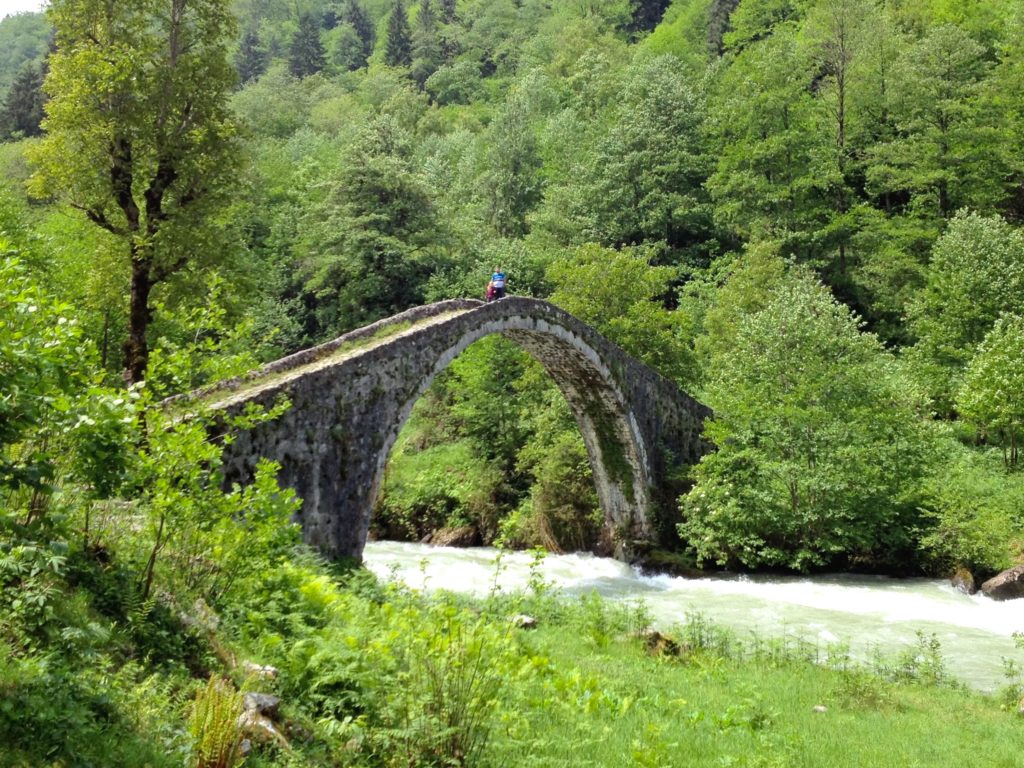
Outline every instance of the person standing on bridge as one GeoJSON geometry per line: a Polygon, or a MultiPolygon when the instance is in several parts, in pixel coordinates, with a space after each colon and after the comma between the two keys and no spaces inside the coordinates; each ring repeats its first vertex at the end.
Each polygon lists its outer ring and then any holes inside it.
{"type": "Polygon", "coordinates": [[[506,272],[499,266],[494,269],[488,288],[488,301],[504,298],[506,293],[506,272]]]}

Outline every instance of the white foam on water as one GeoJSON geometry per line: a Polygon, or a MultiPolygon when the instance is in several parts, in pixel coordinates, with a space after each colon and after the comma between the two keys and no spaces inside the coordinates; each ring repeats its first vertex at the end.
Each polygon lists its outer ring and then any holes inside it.
{"type": "Polygon", "coordinates": [[[742,634],[753,632],[767,636],[794,634],[822,645],[846,643],[862,658],[875,648],[891,655],[914,645],[918,631],[938,636],[951,673],[978,688],[993,689],[1002,684],[1002,657],[1012,657],[1024,663],[1024,654],[1015,647],[1011,634],[1024,630],[1024,600],[1003,602],[961,594],[944,581],[848,575],[828,575],[809,577],[725,575],[711,578],[687,579],[665,575],[643,576],[624,563],[587,554],[547,555],[537,567],[530,552],[502,552],[489,548],[464,549],[391,542],[369,542],[363,555],[366,566],[383,579],[394,575],[412,588],[485,596],[496,588],[506,592],[527,589],[533,566],[541,578],[570,595],[596,591],[610,599],[643,600],[658,627],[666,630],[697,612],[742,634]]]}

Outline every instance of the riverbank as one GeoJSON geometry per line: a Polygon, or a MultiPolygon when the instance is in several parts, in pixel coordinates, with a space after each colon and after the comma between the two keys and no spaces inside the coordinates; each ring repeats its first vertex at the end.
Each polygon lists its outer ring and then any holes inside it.
{"type": "Polygon", "coordinates": [[[1024,662],[1024,655],[1015,647],[1013,633],[1024,630],[1024,601],[995,602],[981,595],[967,596],[943,580],[919,578],[903,579],[845,574],[805,576],[719,574],[696,579],[644,574],[619,561],[582,554],[548,555],[534,568],[535,556],[528,552],[502,552],[488,548],[437,548],[413,543],[371,542],[365,552],[367,566],[382,579],[394,575],[415,588],[450,591],[481,599],[496,586],[508,592],[529,588],[531,578],[539,577],[567,595],[579,596],[595,591],[609,601],[643,602],[656,627],[667,632],[694,614],[704,614],[741,637],[792,638],[827,651],[830,645],[845,645],[854,657],[865,662],[878,655],[894,656],[916,645],[918,631],[937,636],[952,674],[975,689],[992,692],[1004,684],[1003,658],[1024,662]]]}
{"type": "Polygon", "coordinates": [[[520,744],[530,766],[711,766],[858,768],[986,765],[1019,766],[1020,719],[1004,701],[968,693],[943,683],[943,670],[926,642],[887,671],[894,683],[877,671],[844,667],[843,659],[834,659],[831,670],[814,661],[811,648],[770,644],[744,660],[715,644],[714,630],[698,623],[683,633],[682,654],[665,656],[646,653],[637,643],[619,639],[602,642],[600,634],[583,635],[567,643],[565,627],[553,626],[538,632],[532,642],[554,669],[569,671],[570,686],[556,706],[531,718],[531,732],[520,744]],[[693,642],[693,637],[709,641],[709,648],[693,642]]]}
{"type": "Polygon", "coordinates": [[[314,568],[289,566],[272,593],[260,598],[272,607],[250,610],[251,625],[240,636],[249,655],[282,670],[274,690],[284,698],[285,732],[313,734],[287,758],[280,747],[267,747],[252,765],[321,765],[323,757],[342,765],[621,766],[878,768],[976,765],[982,743],[986,766],[1017,766],[1019,758],[1019,686],[992,697],[969,691],[956,682],[934,637],[923,636],[907,651],[857,664],[838,647],[829,652],[794,639],[743,641],[695,612],[671,633],[650,632],[652,618],[644,602],[606,600],[591,589],[572,595],[557,590],[546,574],[566,565],[538,557],[528,565],[525,590],[494,589],[517,565],[511,555],[492,570],[492,588],[482,597],[457,596],[443,590],[427,593],[354,575],[341,587],[314,568]],[[519,627],[523,613],[536,620],[535,630],[519,627]]]}
{"type": "MultiPolygon", "coordinates": [[[[0,766],[76,765],[234,766],[245,738],[248,767],[393,766],[706,766],[937,767],[973,765],[983,743],[986,767],[1018,765],[1020,684],[992,696],[970,691],[957,683],[938,639],[924,634],[906,651],[857,663],[842,647],[803,642],[791,636],[742,638],[693,611],[670,631],[653,632],[651,602],[602,597],[593,587],[612,578],[596,576],[573,592],[556,587],[551,575],[566,574],[566,560],[510,553],[495,563],[488,552],[468,550],[490,574],[491,585],[482,596],[457,595],[433,582],[431,570],[447,553],[437,549],[416,572],[429,591],[381,581],[366,569],[342,570],[298,551],[256,572],[244,572],[216,606],[186,603],[165,594],[144,612],[117,618],[105,603],[121,570],[115,560],[78,560],[67,582],[51,581],[52,588],[74,596],[75,614],[67,616],[64,635],[39,648],[0,653],[0,766]],[[243,693],[265,695],[245,699],[265,713],[242,718],[243,693]],[[523,588],[498,588],[523,565],[523,588]],[[212,763],[206,748],[220,748],[236,757],[212,763]]],[[[612,560],[593,560],[591,569],[626,567],[612,560]]],[[[378,553],[369,548],[368,563],[375,570],[378,553]]]]}

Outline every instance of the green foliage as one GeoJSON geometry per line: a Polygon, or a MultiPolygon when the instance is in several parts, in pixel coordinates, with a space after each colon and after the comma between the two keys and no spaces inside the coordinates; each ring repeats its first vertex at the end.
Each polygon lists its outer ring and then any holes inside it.
{"type": "Polygon", "coordinates": [[[715,219],[748,240],[780,240],[787,255],[791,253],[806,258],[816,256],[816,233],[824,224],[828,202],[825,196],[826,179],[820,176],[814,162],[831,138],[814,129],[815,105],[807,86],[807,55],[791,25],[783,25],[772,35],[749,46],[722,75],[716,83],[717,92],[709,107],[709,125],[717,151],[717,166],[708,179],[708,188],[715,202],[715,219]]]}
{"type": "Polygon", "coordinates": [[[0,19],[0,93],[6,93],[26,64],[30,62],[37,62],[46,56],[51,30],[46,18],[42,13],[20,13],[7,15],[0,19]]]}
{"type": "Polygon", "coordinates": [[[606,104],[586,105],[563,123],[566,144],[578,144],[582,133],[584,151],[566,148],[569,167],[546,194],[545,206],[537,220],[563,243],[576,245],[593,242],[616,247],[646,243],[666,243],[673,256],[699,254],[710,224],[710,211],[702,186],[709,168],[708,158],[700,150],[700,127],[705,111],[703,94],[691,84],[687,71],[674,56],[638,59],[622,73],[607,74],[596,85],[614,88],[615,98],[606,104]],[[600,110],[596,116],[587,115],[586,108],[600,110]]]}
{"type": "Polygon", "coordinates": [[[6,764],[15,766],[63,764],[71,765],[98,764],[119,768],[147,765],[157,768],[180,766],[185,756],[182,740],[172,724],[176,714],[169,689],[152,679],[141,679],[139,666],[131,663],[119,669],[101,657],[79,668],[68,667],[51,654],[18,658],[11,655],[4,646],[0,646],[0,690],[4,691],[0,705],[0,737],[4,741],[3,758],[6,764]]]}
{"type": "Polygon", "coordinates": [[[721,32],[711,24],[712,9],[723,3],[704,0],[676,0],[668,8],[661,22],[641,44],[642,48],[656,54],[671,54],[690,65],[697,67],[706,62],[710,54],[720,52],[721,32]]]}
{"type": "Polygon", "coordinates": [[[315,257],[311,264],[308,286],[319,299],[319,325],[335,334],[399,312],[420,302],[430,251],[437,247],[438,228],[426,188],[410,162],[410,136],[393,117],[383,117],[365,128],[345,151],[326,197],[312,212],[304,240],[315,257]]]}
{"type": "Polygon", "coordinates": [[[1020,446],[1024,441],[1024,399],[1020,396],[1024,385],[1024,317],[1013,315],[1004,315],[998,319],[980,344],[965,373],[963,385],[957,397],[957,407],[964,419],[978,427],[984,436],[1002,447],[1005,467],[1011,471],[1018,468],[1020,446]]]}
{"type": "MultiPolygon", "coordinates": [[[[140,586],[142,598],[146,600],[157,586],[171,594],[195,596],[213,604],[233,587],[243,563],[273,562],[295,543],[296,529],[286,523],[299,505],[292,491],[280,489],[275,481],[277,466],[261,459],[251,484],[223,491],[221,446],[211,438],[212,420],[195,414],[183,420],[180,414],[150,410],[146,416],[146,446],[140,451],[132,481],[139,490],[137,502],[143,528],[136,541],[141,550],[140,586]]],[[[253,413],[227,421],[226,426],[257,423],[280,415],[287,403],[265,414],[253,413]]]]}
{"type": "Polygon", "coordinates": [[[438,33],[438,24],[434,9],[429,0],[421,0],[416,18],[416,26],[412,34],[411,57],[412,77],[422,89],[425,83],[441,64],[443,59],[440,39],[438,33]]]}
{"type": "Polygon", "coordinates": [[[212,675],[206,688],[198,693],[189,718],[189,730],[193,743],[194,768],[231,768],[241,762],[240,744],[242,735],[238,723],[242,708],[242,694],[234,690],[230,682],[212,675]]]}
{"type": "Polygon", "coordinates": [[[146,388],[157,397],[186,393],[206,385],[243,374],[258,367],[259,361],[258,352],[261,346],[272,341],[267,338],[257,339],[254,330],[254,322],[250,319],[233,326],[228,321],[224,303],[225,283],[216,275],[211,275],[207,282],[206,293],[200,306],[171,313],[159,306],[158,329],[163,332],[152,350],[146,388]]]}
{"type": "Polygon", "coordinates": [[[957,567],[965,567],[974,574],[985,575],[995,574],[1009,567],[1020,555],[1024,542],[1019,512],[1024,499],[1024,485],[1018,476],[1007,476],[995,451],[981,452],[964,448],[954,443],[947,446],[943,452],[950,457],[925,484],[922,511],[929,524],[920,544],[930,568],[935,574],[948,575],[957,567]]]}
{"type": "Polygon", "coordinates": [[[484,138],[488,142],[483,158],[486,168],[477,181],[486,209],[486,220],[496,234],[502,237],[512,238],[521,236],[527,232],[527,217],[540,200],[542,189],[540,174],[542,163],[533,129],[530,123],[533,108],[529,94],[510,95],[503,108],[496,116],[484,138]]]}
{"type": "Polygon", "coordinates": [[[374,527],[391,538],[418,540],[440,528],[473,525],[488,541],[494,538],[496,512],[493,500],[503,479],[501,472],[478,455],[472,442],[465,440],[415,447],[408,444],[411,435],[421,434],[414,423],[402,433],[399,443],[392,452],[374,516],[374,527]]]}
{"type": "Polygon", "coordinates": [[[384,699],[386,705],[380,713],[381,723],[373,749],[389,763],[399,765],[473,765],[480,759],[486,747],[508,687],[529,671],[521,658],[510,631],[443,602],[425,612],[414,609],[398,610],[390,616],[389,629],[406,637],[403,642],[370,648],[371,660],[386,668],[392,665],[399,671],[395,679],[376,692],[378,697],[386,691],[397,693],[384,699]]]}
{"type": "Polygon", "coordinates": [[[300,16],[297,30],[293,38],[289,51],[289,70],[293,76],[301,78],[321,72],[326,66],[325,52],[321,39],[321,29],[319,21],[313,14],[305,13],[300,16]]]}
{"type": "Polygon", "coordinates": [[[100,0],[58,0],[49,13],[57,32],[57,51],[51,57],[45,88],[51,98],[47,105],[46,136],[31,152],[36,169],[32,191],[42,197],[55,196],[122,242],[122,257],[131,265],[132,282],[126,363],[132,382],[142,380],[148,356],[147,332],[152,310],[151,289],[198,259],[194,256],[200,242],[210,245],[211,219],[232,179],[237,163],[236,126],[227,108],[227,96],[236,78],[226,56],[226,41],[233,33],[234,22],[223,0],[205,0],[170,9],[157,2],[110,5],[100,0]]]}
{"type": "Polygon", "coordinates": [[[998,217],[963,212],[954,218],[946,232],[936,244],[929,269],[927,286],[911,309],[913,326],[920,339],[912,352],[921,377],[936,400],[940,413],[948,411],[961,379],[962,371],[1002,312],[1020,313],[1024,307],[1024,236],[998,217]]]}
{"type": "Polygon", "coordinates": [[[580,551],[592,548],[599,539],[605,516],[599,507],[586,448],[564,399],[559,393],[552,391],[548,399],[551,403],[535,417],[533,435],[517,454],[517,470],[534,478],[529,494],[501,524],[500,544],[517,548],[542,547],[549,551],[580,551]]]}
{"type": "Polygon", "coordinates": [[[470,104],[484,93],[481,78],[481,72],[479,64],[469,61],[460,61],[449,65],[441,66],[428,77],[424,83],[424,87],[436,103],[443,106],[453,104],[470,104]]]}
{"type": "Polygon", "coordinates": [[[235,55],[234,64],[239,76],[239,80],[243,85],[259,78],[267,70],[268,58],[267,53],[263,50],[257,30],[249,30],[243,37],[239,49],[235,55]]]}
{"type": "Polygon", "coordinates": [[[76,389],[84,379],[81,363],[85,354],[79,330],[67,315],[71,307],[54,302],[28,280],[24,269],[5,240],[0,240],[0,309],[3,319],[0,329],[0,424],[0,487],[43,489],[53,477],[55,456],[52,452],[56,438],[74,426],[76,389]]]}
{"type": "Polygon", "coordinates": [[[360,51],[355,63],[360,67],[364,66],[372,53],[375,39],[375,31],[365,10],[358,0],[349,0],[345,7],[345,20],[356,34],[360,42],[360,51]]]}
{"type": "Polygon", "coordinates": [[[706,425],[706,433],[719,450],[703,458],[696,469],[697,486],[682,499],[684,519],[679,532],[703,560],[749,567],[778,566],[803,570],[845,562],[898,562],[910,547],[908,526],[912,521],[912,500],[926,462],[928,441],[918,421],[913,393],[874,337],[859,332],[856,319],[821,286],[804,274],[794,274],[772,291],[766,306],[741,320],[734,347],[715,360],[707,392],[716,417],[706,425]]]}
{"type": "Polygon", "coordinates": [[[551,262],[547,275],[554,289],[550,300],[596,329],[631,354],[684,386],[697,379],[696,366],[691,347],[693,334],[692,322],[684,309],[669,310],[658,300],[668,292],[675,270],[670,267],[651,266],[649,255],[640,249],[613,250],[587,244],[551,262]]]}
{"type": "Polygon", "coordinates": [[[894,104],[894,120],[901,137],[880,145],[875,151],[877,160],[868,171],[868,185],[875,192],[907,190],[911,193],[911,205],[948,218],[963,206],[990,206],[998,203],[1006,191],[1000,181],[1004,171],[997,165],[1002,156],[998,148],[1000,133],[990,125],[979,102],[979,93],[988,65],[984,58],[984,49],[961,28],[950,24],[934,28],[903,55],[894,74],[900,97],[894,104]]]}
{"type": "Polygon", "coordinates": [[[12,84],[0,109],[0,136],[11,137],[30,137],[40,135],[45,99],[42,88],[45,72],[43,67],[30,63],[24,66],[12,84]]]}
{"type": "Polygon", "coordinates": [[[412,38],[407,15],[403,0],[395,0],[388,19],[387,36],[385,43],[385,62],[390,66],[408,66],[413,62],[412,38]]]}
{"type": "Polygon", "coordinates": [[[731,49],[742,48],[761,39],[771,36],[772,32],[777,32],[777,25],[796,19],[809,3],[798,0],[748,0],[739,4],[729,17],[730,31],[724,35],[724,43],[731,49]]]}
{"type": "Polygon", "coordinates": [[[745,318],[765,308],[786,276],[786,263],[777,255],[777,249],[764,245],[750,246],[745,253],[723,267],[729,271],[723,282],[715,287],[693,281],[687,285],[688,300],[683,303],[684,307],[696,306],[701,315],[702,332],[694,344],[704,370],[713,371],[716,361],[736,345],[739,328],[745,318]]]}
{"type": "Polygon", "coordinates": [[[261,655],[281,670],[281,694],[302,700],[316,720],[320,736],[339,749],[356,753],[375,765],[477,765],[498,725],[515,717],[516,685],[533,674],[529,655],[523,652],[508,623],[468,611],[446,597],[428,600],[392,587],[363,596],[359,588],[344,591],[315,569],[287,565],[271,571],[252,585],[245,629],[262,649],[261,655]],[[282,631],[294,640],[286,643],[282,631]]]}

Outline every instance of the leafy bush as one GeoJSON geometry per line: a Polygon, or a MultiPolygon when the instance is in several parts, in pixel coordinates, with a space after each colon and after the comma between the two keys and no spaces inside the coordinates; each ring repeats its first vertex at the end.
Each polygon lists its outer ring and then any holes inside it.
{"type": "Polygon", "coordinates": [[[473,614],[446,597],[428,599],[395,586],[368,591],[365,584],[353,591],[340,588],[316,567],[283,566],[261,575],[240,611],[242,639],[252,645],[258,656],[281,669],[281,694],[296,701],[316,721],[320,734],[337,749],[357,749],[375,764],[392,766],[475,765],[501,715],[514,707],[514,685],[530,672],[529,657],[518,645],[507,622],[495,622],[492,616],[473,614]]]}
{"type": "Polygon", "coordinates": [[[1017,468],[1020,448],[1024,441],[1024,338],[1024,316],[1004,315],[999,318],[987,334],[967,367],[961,389],[957,397],[957,407],[967,421],[976,425],[984,436],[1002,447],[1005,467],[1011,471],[1017,468]]]}
{"type": "Polygon", "coordinates": [[[999,217],[962,212],[950,222],[948,230],[936,243],[928,273],[928,284],[910,310],[913,328],[921,339],[912,352],[918,372],[936,398],[941,413],[949,410],[964,368],[1001,313],[1020,313],[1024,308],[1024,235],[999,217]]]}
{"type": "Polygon", "coordinates": [[[1010,566],[1024,551],[1024,532],[1019,513],[1024,506],[1024,482],[1018,476],[1007,476],[1001,465],[997,451],[982,451],[967,449],[951,441],[945,447],[950,459],[925,483],[922,507],[928,526],[920,543],[929,567],[936,574],[947,575],[957,566],[965,567],[975,574],[984,576],[996,573],[1010,566]]]}
{"type": "Polygon", "coordinates": [[[0,473],[0,487],[43,490],[53,478],[58,436],[75,422],[75,397],[86,376],[82,363],[88,356],[80,332],[69,316],[70,307],[55,302],[30,281],[8,242],[0,238],[0,309],[3,313],[0,325],[0,473]]]}
{"type": "Polygon", "coordinates": [[[439,528],[447,526],[473,525],[490,539],[496,527],[497,510],[494,505],[495,486],[502,482],[501,473],[474,452],[472,444],[464,439],[428,447],[418,451],[408,443],[410,434],[407,430],[392,453],[375,511],[374,527],[389,538],[412,539],[417,540],[439,528]]]}
{"type": "Polygon", "coordinates": [[[567,252],[552,262],[546,276],[555,288],[550,300],[594,327],[629,353],[684,386],[696,379],[696,363],[690,347],[693,335],[692,321],[684,309],[669,310],[658,300],[668,292],[669,282],[677,275],[674,267],[652,266],[650,250],[634,248],[615,250],[591,244],[567,252]]]}

